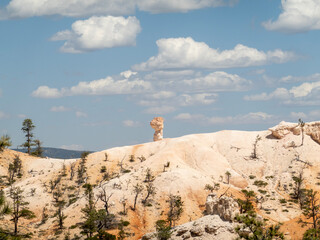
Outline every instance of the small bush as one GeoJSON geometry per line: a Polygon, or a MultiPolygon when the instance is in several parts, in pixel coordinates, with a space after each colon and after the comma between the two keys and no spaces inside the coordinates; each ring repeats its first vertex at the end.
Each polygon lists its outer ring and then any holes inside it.
{"type": "Polygon", "coordinates": [[[100,173],[105,173],[107,170],[106,166],[102,166],[100,170],[100,173]]]}
{"type": "Polygon", "coordinates": [[[261,180],[257,180],[255,181],[254,181],[253,185],[255,185],[259,187],[264,187],[268,185],[268,183],[261,180]]]}
{"type": "Polygon", "coordinates": [[[286,204],[287,203],[286,199],[279,199],[279,202],[282,204],[286,204]]]}

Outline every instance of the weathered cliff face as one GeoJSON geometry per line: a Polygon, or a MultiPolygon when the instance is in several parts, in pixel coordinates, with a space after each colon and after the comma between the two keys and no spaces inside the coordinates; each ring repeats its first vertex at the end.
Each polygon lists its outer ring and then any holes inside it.
{"type": "Polygon", "coordinates": [[[150,123],[150,125],[155,131],[153,139],[154,141],[158,141],[163,139],[163,135],[164,119],[161,117],[155,117],[150,123]]]}
{"type": "MultiPolygon", "coordinates": [[[[279,139],[281,139],[287,135],[291,133],[295,135],[299,135],[302,133],[302,129],[300,125],[296,123],[291,123],[282,121],[276,126],[268,129],[272,132],[273,136],[279,139]]],[[[310,136],[313,140],[319,144],[320,144],[320,122],[308,122],[310,123],[305,123],[303,130],[304,134],[310,136]]]]}
{"type": "Polygon", "coordinates": [[[236,215],[240,213],[238,203],[232,198],[225,196],[223,196],[219,198],[215,193],[210,193],[212,194],[209,194],[206,200],[206,214],[209,215],[216,215],[220,216],[221,219],[225,221],[232,221],[236,215]]]}

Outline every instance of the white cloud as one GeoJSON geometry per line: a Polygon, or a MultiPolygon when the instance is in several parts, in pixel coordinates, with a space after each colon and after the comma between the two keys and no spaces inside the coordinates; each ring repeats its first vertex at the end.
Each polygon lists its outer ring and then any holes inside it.
{"type": "Polygon", "coordinates": [[[227,91],[239,91],[248,89],[251,85],[251,81],[245,79],[236,74],[230,74],[221,71],[217,71],[209,74],[205,76],[196,77],[194,78],[186,79],[177,84],[179,89],[186,89],[194,91],[192,92],[199,91],[204,91],[208,92],[210,91],[214,92],[227,91]]]}
{"type": "Polygon", "coordinates": [[[0,10],[1,18],[22,18],[35,16],[56,15],[75,17],[80,17],[94,15],[98,16],[105,15],[111,15],[116,16],[134,14],[136,7],[143,11],[154,13],[177,12],[185,12],[202,8],[217,7],[227,5],[231,5],[238,0],[157,0],[89,0],[49,0],[45,1],[41,0],[11,0],[7,6],[4,9],[0,10]]]}
{"type": "Polygon", "coordinates": [[[85,149],[84,148],[82,145],[73,144],[71,145],[62,145],[60,148],[64,149],[69,150],[81,151],[85,149]]]}
{"type": "Polygon", "coordinates": [[[111,77],[106,77],[108,78],[96,80],[89,82],[81,82],[77,85],[70,88],[63,88],[59,90],[55,88],[50,88],[47,86],[41,86],[32,93],[32,97],[46,98],[61,97],[65,96],[88,95],[103,95],[126,94],[131,94],[145,92],[151,90],[151,83],[138,79],[131,80],[125,79],[121,79],[117,80],[111,77]]]}
{"type": "Polygon", "coordinates": [[[258,49],[248,47],[241,44],[236,45],[234,49],[221,51],[217,49],[210,48],[206,43],[194,41],[191,37],[187,38],[177,38],[159,39],[156,43],[158,47],[158,55],[152,57],[146,62],[139,64],[133,66],[133,69],[139,71],[144,71],[160,69],[172,69],[195,68],[213,69],[222,68],[244,67],[264,65],[271,63],[282,63],[295,59],[295,53],[284,51],[278,49],[271,51],[265,52],[257,50],[258,49]]]}
{"type": "Polygon", "coordinates": [[[59,15],[73,17],[80,17],[94,15],[126,15],[134,12],[135,6],[135,1],[119,0],[71,0],[67,1],[63,0],[49,0],[45,1],[41,0],[11,0],[2,12],[2,18],[21,18],[37,16],[54,15],[59,15]]]}
{"type": "Polygon", "coordinates": [[[278,31],[282,32],[289,33],[303,32],[311,30],[316,30],[320,29],[320,0],[282,0],[282,12],[279,16],[277,20],[274,21],[270,20],[262,24],[267,30],[278,31]]]}
{"type": "Polygon", "coordinates": [[[294,87],[290,90],[290,94],[291,92],[294,96],[295,97],[304,97],[310,94],[311,94],[311,92],[315,90],[319,90],[320,86],[320,81],[316,82],[309,83],[307,82],[300,85],[300,86],[294,87]]]}
{"type": "Polygon", "coordinates": [[[51,107],[50,111],[55,112],[63,112],[70,111],[70,109],[63,106],[55,106],[51,107]]]}
{"type": "Polygon", "coordinates": [[[57,89],[58,88],[50,88],[47,86],[41,86],[36,89],[38,90],[33,91],[31,95],[34,97],[41,98],[58,98],[63,96],[62,91],[57,89]]]}
{"type": "Polygon", "coordinates": [[[75,113],[78,118],[83,117],[87,117],[87,114],[81,111],[76,111],[75,113]]]}
{"type": "Polygon", "coordinates": [[[290,89],[282,88],[278,88],[269,94],[264,92],[260,94],[254,95],[248,95],[244,97],[244,100],[251,101],[264,101],[276,99],[281,100],[281,102],[287,105],[291,105],[310,106],[319,105],[320,93],[320,81],[316,82],[306,82],[299,85],[295,86],[290,89]]]}
{"type": "Polygon", "coordinates": [[[185,113],[181,113],[177,115],[173,118],[179,120],[186,120],[190,121],[195,120],[201,120],[205,118],[205,116],[201,114],[195,114],[185,113]]]}
{"type": "Polygon", "coordinates": [[[276,120],[276,117],[272,115],[262,112],[251,112],[251,113],[240,115],[235,116],[215,117],[210,117],[199,114],[182,113],[174,117],[174,119],[193,122],[199,123],[207,125],[208,123],[209,125],[222,124],[230,123],[237,124],[252,124],[266,122],[272,122],[276,120]]]}
{"type": "Polygon", "coordinates": [[[298,82],[307,82],[320,81],[320,73],[316,73],[309,76],[295,76],[289,75],[281,78],[280,81],[285,83],[298,82]]]}
{"type": "Polygon", "coordinates": [[[140,125],[141,124],[137,121],[129,120],[125,120],[121,123],[126,127],[136,127],[140,125]]]}
{"type": "Polygon", "coordinates": [[[156,100],[168,99],[172,98],[176,96],[176,93],[175,93],[171,91],[158,91],[160,92],[156,92],[151,94],[146,95],[146,98],[156,100]]]}
{"type": "Polygon", "coordinates": [[[283,88],[277,88],[277,89],[269,94],[265,93],[258,94],[249,96],[248,95],[244,97],[244,100],[251,101],[265,101],[273,99],[289,99],[290,97],[290,93],[287,89],[283,88]]]}
{"type": "Polygon", "coordinates": [[[51,39],[53,41],[66,41],[60,49],[62,52],[73,53],[78,53],[96,50],[99,49],[123,46],[135,45],[136,37],[141,30],[140,23],[136,17],[127,17],[129,18],[108,16],[104,17],[98,17],[94,16],[86,20],[78,20],[72,24],[72,30],[67,30],[56,33],[51,39]]]}
{"type": "Polygon", "coordinates": [[[175,107],[171,106],[154,106],[156,107],[151,107],[145,110],[145,113],[152,114],[157,114],[155,115],[163,114],[167,114],[175,111],[176,109],[175,107]]]}
{"type": "Polygon", "coordinates": [[[181,106],[201,105],[207,105],[211,104],[215,102],[218,96],[217,94],[201,93],[200,94],[196,94],[192,95],[188,94],[183,94],[178,97],[178,104],[181,106]]]}
{"type": "MultiPolygon", "coordinates": [[[[146,98],[151,101],[156,100],[175,98],[176,92],[199,93],[205,93],[227,91],[238,91],[247,90],[251,85],[251,81],[245,79],[235,74],[229,74],[222,71],[210,73],[204,76],[199,72],[191,71],[192,75],[186,76],[184,71],[181,76],[177,73],[175,73],[176,78],[168,80],[160,77],[159,81],[155,81],[156,75],[149,74],[142,74],[131,72],[125,72],[113,77],[109,76],[103,79],[95,80],[88,82],[81,82],[76,85],[69,88],[65,87],[60,89],[43,86],[38,87],[31,95],[34,97],[43,98],[57,98],[67,96],[90,95],[104,95],[127,94],[139,94],[144,93],[146,98]],[[147,80],[149,79],[154,79],[151,81],[147,80]]],[[[196,97],[204,97],[208,100],[209,96],[199,95],[196,97]]]]}
{"type": "Polygon", "coordinates": [[[231,5],[237,1],[212,0],[183,0],[185,1],[177,0],[139,0],[138,5],[139,9],[145,11],[153,13],[174,12],[186,12],[192,10],[211,7],[216,7],[223,6],[228,4],[231,5]]]}
{"type": "Polygon", "coordinates": [[[81,82],[77,85],[72,87],[68,90],[68,95],[103,95],[124,94],[128,94],[144,92],[151,89],[151,84],[145,81],[137,79],[130,81],[127,79],[115,80],[111,77],[106,77],[108,78],[93,81],[89,82],[81,82]]]}

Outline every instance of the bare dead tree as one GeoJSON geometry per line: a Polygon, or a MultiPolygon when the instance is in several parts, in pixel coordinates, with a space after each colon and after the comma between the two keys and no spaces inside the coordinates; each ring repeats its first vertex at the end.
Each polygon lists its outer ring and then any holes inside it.
{"type": "Polygon", "coordinates": [[[110,203],[109,203],[111,196],[112,198],[113,193],[109,193],[108,195],[106,188],[101,186],[100,189],[99,196],[98,194],[98,199],[99,199],[104,203],[104,207],[107,215],[111,214],[109,213],[110,203]]]}

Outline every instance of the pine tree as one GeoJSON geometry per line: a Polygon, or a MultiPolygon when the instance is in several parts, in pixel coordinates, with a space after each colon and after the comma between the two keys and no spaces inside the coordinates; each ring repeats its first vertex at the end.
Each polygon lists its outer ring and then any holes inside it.
{"type": "Polygon", "coordinates": [[[33,143],[33,136],[34,136],[32,132],[35,127],[31,119],[25,119],[23,122],[21,131],[22,130],[25,134],[26,140],[26,142],[21,145],[26,148],[27,148],[27,153],[30,154],[31,152],[31,148],[34,144],[33,143]]]}
{"type": "Polygon", "coordinates": [[[89,152],[83,152],[81,155],[80,163],[78,167],[78,184],[80,185],[85,182],[85,176],[87,168],[86,167],[87,156],[89,155],[89,152]]]}
{"type": "Polygon", "coordinates": [[[66,202],[63,198],[63,193],[59,185],[53,193],[54,202],[53,204],[57,209],[54,216],[57,218],[56,221],[58,224],[59,229],[63,229],[64,227],[64,221],[66,218],[66,217],[63,212],[63,210],[66,204],[66,202]]]}
{"type": "Polygon", "coordinates": [[[43,155],[42,142],[39,140],[37,139],[33,141],[33,142],[36,147],[35,149],[31,154],[38,157],[43,157],[43,155]]]}
{"type": "Polygon", "coordinates": [[[169,198],[167,201],[169,204],[169,211],[167,214],[167,219],[169,223],[170,229],[173,225],[174,227],[177,220],[178,221],[180,218],[183,212],[183,201],[181,200],[181,196],[177,195],[173,195],[171,194],[170,193],[169,198]]]}
{"type": "Polygon", "coordinates": [[[10,141],[10,136],[8,135],[3,135],[2,137],[1,135],[0,142],[0,152],[1,152],[6,148],[11,146],[12,144],[11,139],[10,141]]]}
{"type": "Polygon", "coordinates": [[[95,209],[95,204],[93,192],[93,188],[91,184],[85,184],[84,186],[86,190],[85,191],[87,202],[86,207],[81,209],[81,210],[84,215],[85,220],[82,224],[81,229],[82,229],[81,234],[85,235],[90,239],[92,238],[95,232],[97,232],[97,227],[96,222],[98,218],[98,214],[96,208],[95,209]]]}
{"type": "Polygon", "coordinates": [[[18,233],[18,226],[19,220],[20,218],[31,219],[35,217],[34,213],[28,209],[27,205],[29,204],[28,202],[24,201],[24,196],[22,195],[23,191],[20,187],[15,187],[10,189],[10,195],[9,195],[12,200],[12,209],[13,207],[12,213],[12,217],[11,221],[15,222],[14,223],[14,235],[16,236],[18,233]]]}

